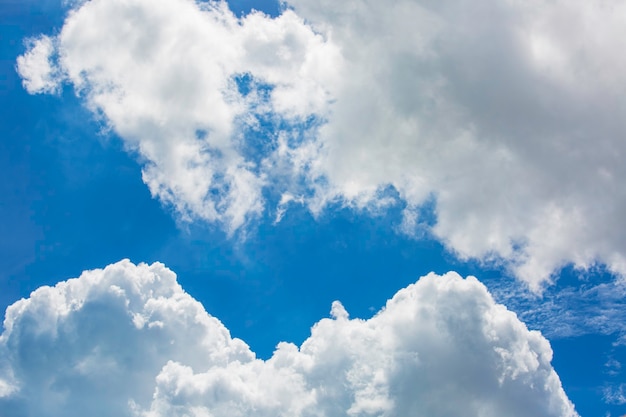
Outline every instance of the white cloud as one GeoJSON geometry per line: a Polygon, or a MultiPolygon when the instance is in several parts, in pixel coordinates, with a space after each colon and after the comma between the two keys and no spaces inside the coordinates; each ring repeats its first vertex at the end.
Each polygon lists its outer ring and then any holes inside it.
{"type": "Polygon", "coordinates": [[[15,415],[61,416],[86,415],[128,415],[128,401],[132,399],[141,403],[150,402],[156,375],[168,360],[179,361],[200,370],[237,361],[250,361],[253,355],[242,341],[231,338],[227,330],[218,320],[206,314],[202,306],[183,291],[176,281],[175,275],[161,264],[135,266],[128,261],[122,261],[105,269],[85,272],[80,278],[62,282],[53,287],[43,287],[8,308],[4,323],[4,332],[0,338],[0,358],[8,365],[0,378],[18,392],[4,399],[3,416],[13,408],[15,415]],[[7,407],[11,400],[20,406],[7,407]]]}
{"type": "Polygon", "coordinates": [[[195,3],[190,0],[94,0],[78,4],[53,42],[59,55],[55,68],[46,66],[53,51],[40,41],[21,58],[20,71],[30,92],[54,90],[52,73],[63,75],[144,161],[144,180],[154,195],[173,206],[186,217],[222,222],[231,233],[264,210],[264,190],[301,199],[316,213],[337,200],[356,207],[384,207],[390,200],[379,192],[391,184],[408,204],[403,230],[419,222],[411,211],[435,197],[437,221],[431,231],[461,258],[506,260],[515,274],[536,289],[567,262],[584,269],[599,261],[618,274],[626,274],[626,242],[621,232],[626,206],[626,195],[620,181],[626,174],[623,162],[626,60],[619,53],[625,29],[626,6],[618,2],[554,1],[448,1],[290,0],[293,9],[274,19],[257,13],[238,20],[223,3],[195,3]],[[252,74],[251,92],[241,94],[233,76],[252,74]],[[311,115],[319,122],[309,129],[306,122],[311,115]]]}
{"type": "Polygon", "coordinates": [[[258,360],[242,341],[231,338],[227,329],[177,284],[175,275],[160,263],[134,265],[126,260],[50,287],[43,287],[8,308],[0,340],[0,388],[0,405],[5,417],[30,416],[172,416],[395,416],[414,415],[445,416],[576,416],[550,363],[553,354],[548,342],[537,331],[530,331],[510,311],[494,302],[484,286],[472,277],[464,279],[454,273],[438,276],[431,274],[397,293],[378,314],[369,320],[351,319],[339,302],[332,303],[332,319],[322,319],[312,329],[311,335],[299,348],[290,343],[280,343],[269,361],[258,360]]]}
{"type": "Polygon", "coordinates": [[[624,35],[626,8],[619,2],[590,3],[583,1],[528,2],[506,1],[421,1],[395,0],[387,2],[291,0],[289,4],[316,27],[329,33],[343,52],[345,73],[335,97],[333,112],[321,135],[326,154],[318,171],[329,179],[330,194],[352,199],[359,204],[376,198],[375,190],[391,182],[412,207],[421,206],[432,194],[437,198],[435,235],[463,258],[503,258],[512,262],[513,271],[536,289],[554,271],[569,261],[584,269],[599,260],[615,272],[625,273],[626,244],[620,231],[626,209],[626,196],[619,180],[626,174],[620,157],[624,152],[624,93],[626,60],[618,52],[624,35]]]}
{"type": "MultiPolygon", "coordinates": [[[[262,188],[268,181],[262,162],[245,157],[251,147],[243,131],[254,129],[257,114],[284,113],[285,118],[297,120],[322,111],[328,98],[321,82],[331,74],[337,52],[290,11],[274,19],[257,12],[240,19],[235,17],[224,3],[196,3],[189,0],[148,1],[95,0],[79,4],[68,16],[60,33],[53,41],[44,36],[17,62],[28,92],[45,92],[57,87],[61,81],[70,83],[86,100],[86,104],[123,138],[128,148],[137,152],[144,163],[143,179],[155,196],[172,205],[185,217],[220,222],[232,233],[263,208],[262,188]],[[239,92],[236,76],[252,75],[246,95],[239,92]],[[273,86],[268,98],[256,87],[267,84],[273,86]],[[54,69],[49,64],[53,53],[59,54],[54,69]],[[49,75],[53,70],[64,76],[52,79],[49,75]]],[[[270,142],[277,140],[271,136],[261,139],[270,142]]]]}
{"type": "Polygon", "coordinates": [[[41,93],[54,93],[58,91],[59,81],[59,77],[51,61],[51,56],[54,52],[53,40],[47,36],[41,36],[36,39],[28,39],[27,44],[28,50],[24,55],[17,58],[17,70],[23,80],[23,86],[30,94],[41,93]]]}

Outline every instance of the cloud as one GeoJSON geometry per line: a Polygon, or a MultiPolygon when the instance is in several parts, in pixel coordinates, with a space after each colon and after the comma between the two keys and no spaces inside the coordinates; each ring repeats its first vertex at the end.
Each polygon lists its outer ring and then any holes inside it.
{"type": "Polygon", "coordinates": [[[143,403],[151,399],[155,376],[168,360],[179,361],[200,370],[213,366],[221,366],[234,361],[249,361],[253,357],[247,346],[240,340],[232,338],[220,322],[206,313],[200,304],[185,293],[176,281],[175,275],[161,264],[135,266],[127,260],[104,269],[85,272],[80,278],[59,283],[53,288],[43,287],[8,308],[4,323],[4,332],[0,339],[0,357],[5,361],[5,383],[18,392],[3,400],[19,404],[12,407],[0,406],[5,411],[15,409],[15,415],[65,416],[80,415],[129,415],[128,403],[130,399],[143,403]]]}
{"type": "Polygon", "coordinates": [[[343,197],[362,205],[375,199],[382,184],[392,184],[414,210],[435,196],[437,221],[431,231],[462,258],[507,259],[514,273],[536,288],[556,270],[570,262],[585,269],[597,262],[606,263],[613,272],[625,273],[626,242],[620,232],[626,210],[626,195],[618,180],[626,173],[618,155],[624,154],[624,79],[626,60],[615,54],[624,30],[624,6],[615,1],[596,5],[584,1],[526,2],[417,1],[397,0],[382,3],[364,0],[332,1],[293,0],[288,3],[317,29],[327,32],[344,53],[343,73],[331,116],[319,135],[326,153],[318,168],[330,185],[326,198],[343,197]]]}
{"type": "Polygon", "coordinates": [[[279,142],[276,136],[261,137],[259,123],[296,121],[322,112],[328,98],[322,83],[336,59],[337,52],[291,11],[273,19],[257,12],[240,19],[234,16],[225,3],[196,3],[190,0],[147,1],[95,0],[78,4],[69,14],[59,34],[53,39],[42,36],[18,61],[18,69],[29,92],[47,92],[58,88],[61,82],[70,83],[90,108],[123,139],[128,149],[136,153],[144,164],[143,179],[153,194],[172,206],[184,217],[222,223],[231,234],[263,209],[262,187],[268,182],[267,162],[251,157],[252,153],[279,142]],[[53,79],[49,74],[60,74],[53,79]]]}
{"type": "MultiPolygon", "coordinates": [[[[605,276],[605,282],[595,282],[583,276],[574,278],[575,282],[568,285],[559,285],[548,288],[539,296],[531,292],[518,282],[503,279],[493,280],[486,283],[495,299],[517,313],[521,320],[532,328],[539,329],[548,339],[577,337],[582,335],[593,334],[615,335],[618,339],[618,343],[622,343],[626,336],[626,284],[623,279],[605,276]]],[[[601,274],[597,270],[592,273],[601,274]]]]}
{"type": "Polygon", "coordinates": [[[243,341],[231,337],[227,329],[179,286],[174,273],[158,263],[134,265],[126,260],[99,270],[87,271],[78,278],[59,283],[54,287],[43,287],[8,308],[0,341],[0,406],[7,416],[180,416],[399,416],[404,415],[529,416],[577,416],[550,364],[553,351],[538,331],[529,331],[512,312],[494,302],[484,286],[472,277],[464,279],[452,272],[443,276],[429,275],[397,293],[378,314],[368,320],[351,319],[339,301],[332,304],[332,318],[320,320],[312,329],[310,337],[299,347],[283,341],[268,361],[258,360],[243,341]]]}
{"type": "Polygon", "coordinates": [[[26,42],[28,50],[25,54],[17,58],[17,71],[22,75],[24,88],[31,94],[40,93],[54,93],[58,91],[59,85],[59,77],[51,61],[54,51],[53,40],[49,37],[43,35],[36,39],[30,39],[26,42]]]}
{"type": "Polygon", "coordinates": [[[607,404],[611,404],[620,405],[626,404],[626,397],[625,393],[626,389],[626,384],[620,384],[617,386],[607,386],[603,388],[604,399],[607,404]]]}
{"type": "MultiPolygon", "coordinates": [[[[328,1],[290,0],[283,15],[273,18],[257,13],[237,19],[224,4],[186,0],[95,0],[78,4],[52,42],[43,37],[20,59],[19,70],[30,93],[54,90],[53,81],[70,83],[144,162],[144,180],[152,192],[187,218],[220,222],[232,233],[263,212],[269,193],[302,201],[316,214],[333,202],[359,208],[384,207],[392,201],[383,191],[392,185],[407,206],[401,230],[423,234],[419,207],[436,201],[436,221],[430,232],[460,257],[507,263],[512,272],[536,290],[557,270],[568,263],[584,269],[603,262],[613,273],[626,274],[626,242],[620,230],[626,208],[626,195],[620,181],[626,174],[621,155],[625,153],[624,93],[626,62],[618,53],[624,34],[624,5],[610,1],[599,4],[582,1],[520,2],[395,0],[382,3],[365,0],[328,1]]],[[[277,220],[283,217],[285,206],[278,204],[277,220]]]]}

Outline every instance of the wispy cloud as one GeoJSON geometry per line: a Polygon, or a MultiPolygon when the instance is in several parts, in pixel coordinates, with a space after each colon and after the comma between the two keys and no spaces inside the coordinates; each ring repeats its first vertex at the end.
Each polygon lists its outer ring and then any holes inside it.
{"type": "Polygon", "coordinates": [[[549,287],[539,296],[518,283],[507,279],[489,280],[487,284],[497,300],[516,312],[523,321],[532,328],[540,329],[548,338],[574,337],[589,334],[615,335],[618,343],[626,334],[626,284],[623,279],[612,277],[605,272],[601,274],[596,271],[604,280],[600,282],[585,278],[585,274],[579,273],[579,278],[574,278],[574,282],[549,287]]]}
{"type": "Polygon", "coordinates": [[[604,388],[604,400],[609,404],[621,405],[626,404],[626,384],[621,384],[617,386],[608,386],[604,388]]]}

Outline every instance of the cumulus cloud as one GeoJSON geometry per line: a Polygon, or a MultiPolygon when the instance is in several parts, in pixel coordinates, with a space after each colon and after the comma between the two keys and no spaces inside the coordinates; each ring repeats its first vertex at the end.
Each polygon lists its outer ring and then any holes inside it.
{"type": "Polygon", "coordinates": [[[43,287],[8,308],[0,341],[0,405],[5,416],[191,416],[393,416],[416,415],[443,416],[577,416],[550,364],[553,351],[538,331],[531,331],[503,306],[495,303],[483,285],[471,277],[463,279],[455,273],[438,276],[431,274],[397,293],[376,316],[368,320],[352,319],[340,303],[332,303],[332,318],[322,319],[312,329],[310,337],[299,347],[283,341],[268,361],[259,360],[242,341],[231,337],[227,329],[179,286],[173,273],[160,263],[134,265],[126,260],[50,287],[43,287]]]}
{"type": "MultiPolygon", "coordinates": [[[[584,269],[597,262],[606,264],[613,273],[626,274],[626,243],[620,228],[626,208],[626,193],[619,180],[624,177],[624,93],[626,61],[619,52],[625,26],[626,6],[618,2],[552,1],[451,1],[289,0],[285,13],[275,18],[256,13],[237,19],[224,4],[186,0],[95,0],[77,4],[53,42],[42,38],[20,59],[19,70],[29,92],[51,91],[57,82],[69,82],[144,161],[144,180],[154,195],[173,206],[186,217],[222,222],[231,233],[264,210],[266,191],[303,201],[315,213],[334,201],[357,207],[383,207],[391,201],[381,190],[393,185],[406,205],[404,230],[411,232],[422,205],[436,200],[436,221],[431,232],[460,257],[506,261],[515,274],[536,289],[567,262],[584,269]]],[[[286,206],[280,204],[276,218],[280,220],[286,206]]]]}
{"type": "Polygon", "coordinates": [[[566,262],[586,269],[596,261],[606,263],[614,272],[625,273],[626,244],[620,231],[626,209],[626,197],[618,180],[626,173],[618,155],[624,154],[624,59],[615,52],[623,35],[626,10],[619,2],[591,3],[580,1],[531,2],[499,1],[474,2],[461,0],[436,2],[399,0],[384,3],[360,0],[342,2],[295,0],[288,2],[317,29],[330,32],[344,54],[345,71],[328,124],[323,127],[320,137],[326,152],[319,171],[328,178],[330,196],[340,196],[356,202],[376,200],[381,184],[393,184],[410,206],[417,208],[434,195],[437,220],[432,232],[462,258],[508,259],[514,272],[535,288],[566,262]]]}
{"type": "Polygon", "coordinates": [[[278,121],[306,119],[310,114],[321,114],[329,98],[322,82],[333,74],[330,68],[337,63],[337,51],[292,12],[287,12],[274,19],[257,12],[240,19],[234,16],[225,3],[196,3],[190,0],[147,1],[96,0],[77,4],[68,16],[60,33],[54,39],[43,37],[35,42],[25,55],[18,59],[18,69],[29,92],[47,92],[56,88],[62,82],[70,83],[85,100],[87,105],[123,138],[129,150],[136,152],[144,163],[143,179],[155,196],[172,205],[185,217],[220,222],[232,233],[263,208],[262,187],[268,180],[263,161],[250,157],[255,147],[270,147],[278,139],[271,135],[256,140],[268,142],[262,146],[254,144],[249,135],[257,129],[261,115],[284,115],[278,121]]]}
{"type": "Polygon", "coordinates": [[[59,283],[53,288],[43,287],[32,293],[30,297],[17,302],[7,309],[4,324],[4,332],[0,338],[0,354],[5,366],[1,380],[14,392],[4,396],[3,416],[129,415],[129,399],[141,403],[149,402],[153,393],[154,377],[168,360],[178,361],[202,370],[236,361],[250,361],[254,356],[242,341],[230,337],[229,333],[218,320],[208,315],[200,304],[185,293],[176,281],[176,275],[160,264],[134,266],[126,260],[105,269],[86,272],[79,278],[59,283]]]}

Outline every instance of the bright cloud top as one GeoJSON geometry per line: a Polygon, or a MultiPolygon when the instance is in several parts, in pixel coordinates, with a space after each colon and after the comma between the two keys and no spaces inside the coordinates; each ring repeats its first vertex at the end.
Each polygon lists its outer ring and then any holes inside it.
{"type": "Polygon", "coordinates": [[[430,231],[462,258],[505,259],[516,274],[537,289],[557,269],[570,261],[582,269],[600,261],[616,273],[626,274],[626,242],[621,229],[626,211],[626,194],[619,181],[626,176],[624,163],[626,61],[617,52],[625,35],[626,6],[619,2],[553,1],[444,1],[290,0],[292,8],[275,19],[256,13],[237,19],[223,3],[195,3],[190,0],[94,0],[80,4],[68,17],[58,37],[40,37],[18,61],[18,69],[29,92],[55,92],[61,82],[69,82],[144,161],[144,180],[154,195],[171,204],[185,216],[224,223],[231,233],[264,210],[266,192],[284,196],[282,202],[302,201],[316,213],[334,201],[357,207],[385,206],[390,197],[380,191],[392,185],[407,205],[403,227],[409,234],[422,227],[418,207],[435,197],[437,221],[430,231]]]}
{"type": "Polygon", "coordinates": [[[134,265],[124,260],[101,270],[90,271],[52,287],[43,287],[8,308],[0,341],[0,405],[7,417],[28,416],[215,416],[395,416],[418,415],[441,416],[577,416],[550,364],[552,352],[548,342],[537,331],[529,331],[512,312],[494,302],[484,286],[474,278],[463,279],[455,273],[438,276],[431,274],[397,293],[376,316],[368,320],[350,319],[340,302],[332,303],[332,319],[323,319],[314,326],[310,337],[300,347],[282,342],[268,361],[259,360],[240,339],[233,339],[226,328],[178,285],[175,274],[159,263],[134,265]]]}

